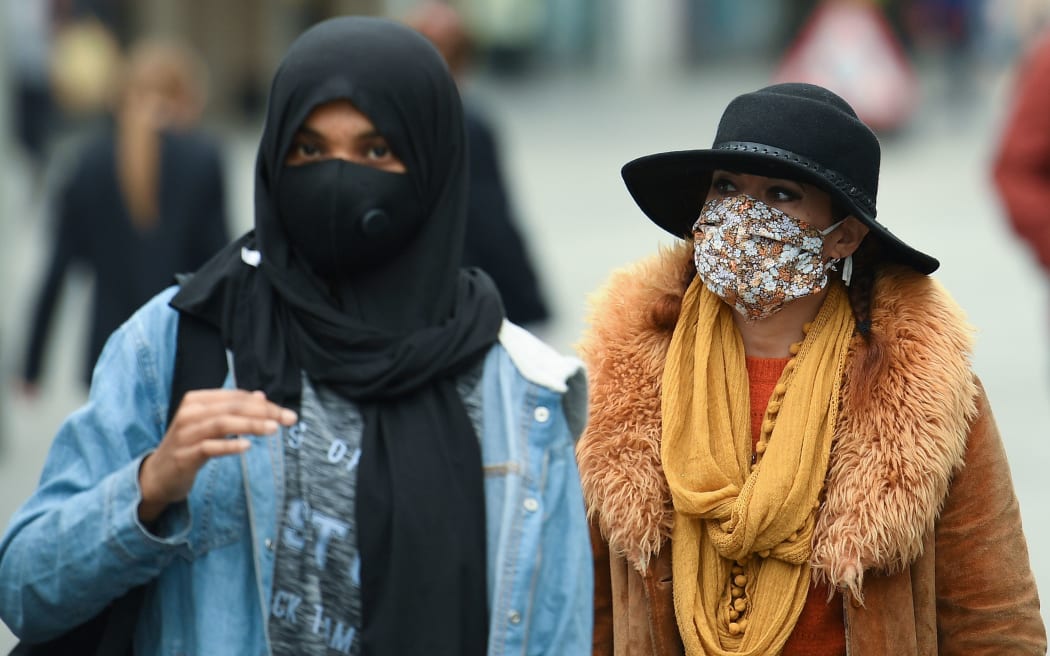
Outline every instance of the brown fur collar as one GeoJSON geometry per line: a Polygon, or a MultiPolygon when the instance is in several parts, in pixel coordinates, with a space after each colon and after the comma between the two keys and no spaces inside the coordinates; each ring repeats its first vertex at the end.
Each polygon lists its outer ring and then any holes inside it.
{"type": "MultiPolygon", "coordinates": [[[[898,571],[918,557],[940,511],[952,475],[962,464],[970,422],[975,414],[976,384],[970,369],[971,331],[958,307],[936,281],[903,268],[893,268],[878,276],[872,313],[872,334],[886,337],[881,342],[885,356],[877,385],[867,386],[870,377],[855,376],[867,350],[859,336],[852,342],[828,474],[826,493],[814,537],[812,563],[816,577],[860,593],[864,570],[898,571]]],[[[591,323],[579,348],[588,368],[592,393],[589,424],[578,445],[577,453],[588,511],[613,550],[642,572],[669,538],[674,515],[660,461],[660,388],[665,356],[674,327],[664,308],[677,306],[694,273],[690,244],[684,243],[616,272],[591,301],[591,323]]]]}

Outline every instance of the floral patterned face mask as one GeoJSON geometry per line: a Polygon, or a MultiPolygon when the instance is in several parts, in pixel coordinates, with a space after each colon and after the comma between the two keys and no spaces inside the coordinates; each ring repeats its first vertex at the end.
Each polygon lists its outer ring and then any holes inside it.
{"type": "Polygon", "coordinates": [[[694,260],[698,273],[707,287],[749,320],[765,319],[781,309],[787,302],[817,293],[827,285],[828,274],[838,260],[823,258],[822,253],[824,237],[840,225],[841,221],[823,230],[811,226],[750,196],[737,196],[708,200],[694,226],[694,260]]]}

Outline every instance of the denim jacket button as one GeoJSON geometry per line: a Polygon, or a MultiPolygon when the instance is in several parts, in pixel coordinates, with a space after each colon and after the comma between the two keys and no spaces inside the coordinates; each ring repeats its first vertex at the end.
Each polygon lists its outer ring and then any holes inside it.
{"type": "Polygon", "coordinates": [[[269,538],[264,539],[264,545],[266,549],[272,551],[274,547],[273,541],[269,538]]]}
{"type": "Polygon", "coordinates": [[[543,406],[537,406],[534,411],[534,417],[537,422],[544,423],[548,421],[550,417],[550,413],[549,409],[543,406]]]}
{"type": "Polygon", "coordinates": [[[529,498],[525,499],[523,505],[526,511],[530,512],[535,512],[539,507],[538,501],[534,498],[529,498]]]}
{"type": "Polygon", "coordinates": [[[521,616],[519,612],[513,609],[508,615],[508,619],[510,623],[516,625],[521,622],[521,616]]]}

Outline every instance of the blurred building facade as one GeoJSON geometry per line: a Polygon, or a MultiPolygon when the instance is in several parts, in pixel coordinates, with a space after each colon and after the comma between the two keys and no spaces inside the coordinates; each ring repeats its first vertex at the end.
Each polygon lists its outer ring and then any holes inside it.
{"type": "MultiPolygon", "coordinates": [[[[774,63],[782,54],[816,7],[823,2],[867,3],[883,12],[905,48],[945,52],[944,63],[966,61],[963,50],[978,44],[1011,57],[1028,31],[1047,16],[1049,0],[746,0],[446,0],[464,16],[476,40],[481,67],[494,76],[519,76],[541,71],[610,73],[628,81],[661,72],[672,72],[744,59],[774,63]]],[[[109,27],[123,46],[142,36],[173,36],[183,39],[204,55],[210,69],[210,114],[231,117],[258,116],[267,92],[266,85],[288,43],[310,23],[338,14],[404,16],[419,0],[157,0],[7,0],[10,4],[52,2],[55,15],[93,14],[109,27]]]]}
{"type": "MultiPolygon", "coordinates": [[[[449,0],[467,19],[487,67],[494,75],[517,75],[553,68],[613,70],[626,75],[651,71],[656,67],[681,68],[732,56],[773,57],[785,43],[795,17],[806,12],[816,0],[750,0],[744,3],[733,0],[535,0],[449,0]]],[[[142,35],[176,36],[186,40],[204,56],[210,66],[211,111],[229,115],[260,111],[266,84],[288,43],[307,26],[329,16],[350,13],[399,17],[415,6],[417,0],[181,0],[95,0],[93,12],[109,25],[122,44],[142,35]]]]}

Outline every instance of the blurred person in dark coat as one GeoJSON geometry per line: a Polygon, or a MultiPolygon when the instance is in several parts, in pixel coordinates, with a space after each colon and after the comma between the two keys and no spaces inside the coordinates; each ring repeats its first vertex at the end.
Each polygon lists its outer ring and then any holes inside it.
{"type": "MultiPolygon", "coordinates": [[[[490,122],[468,99],[464,97],[464,115],[469,153],[469,174],[470,186],[467,230],[463,259],[463,266],[481,268],[492,277],[503,299],[508,318],[517,324],[535,326],[549,319],[549,310],[525,240],[515,220],[507,187],[504,180],[496,135],[490,122]]],[[[443,55],[452,73],[460,84],[471,62],[472,44],[466,26],[456,10],[444,2],[432,0],[415,7],[405,21],[429,39],[443,55]]]]}
{"type": "Polygon", "coordinates": [[[23,373],[24,389],[32,396],[38,384],[54,311],[69,267],[79,265],[95,276],[88,345],[83,362],[83,382],[89,383],[92,369],[107,337],[139,306],[172,282],[175,273],[195,270],[229,240],[225,211],[223,174],[218,145],[196,128],[204,103],[204,69],[193,54],[180,44],[147,40],[131,49],[120,84],[111,121],[80,150],[66,180],[60,184],[54,199],[54,224],[50,258],[35,304],[23,373]]]}

